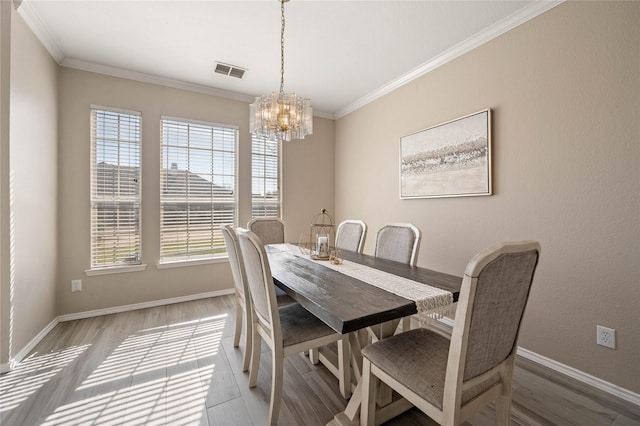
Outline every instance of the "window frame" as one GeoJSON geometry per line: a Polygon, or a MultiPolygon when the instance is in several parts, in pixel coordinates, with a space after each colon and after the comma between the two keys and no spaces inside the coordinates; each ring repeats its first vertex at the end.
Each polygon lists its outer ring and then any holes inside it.
{"type": "MultiPolygon", "coordinates": [[[[259,217],[275,217],[282,218],[282,147],[282,143],[275,140],[257,136],[251,135],[251,215],[252,219],[259,217]],[[277,177],[277,190],[278,194],[277,199],[277,214],[255,214],[254,199],[253,187],[255,178],[266,178],[266,176],[260,176],[254,175],[254,155],[264,157],[266,162],[267,155],[266,152],[266,147],[268,142],[272,142],[276,144],[277,148],[277,169],[276,173],[277,177]],[[261,153],[255,153],[253,148],[256,142],[261,143],[264,148],[261,153]]],[[[267,199],[266,194],[261,198],[263,206],[267,199]]],[[[266,213],[266,208],[263,208],[263,212],[266,213]]]]}
{"type": "MultiPolygon", "coordinates": [[[[158,261],[155,268],[161,269],[184,266],[214,263],[227,259],[227,254],[222,233],[219,227],[222,223],[217,226],[217,232],[215,223],[209,231],[212,237],[216,232],[220,234],[221,245],[211,245],[211,251],[225,249],[224,252],[208,254],[186,253],[180,256],[167,256],[163,251],[164,247],[163,238],[166,234],[164,222],[164,205],[169,203],[163,191],[166,184],[164,162],[171,163],[170,159],[165,160],[166,150],[172,145],[165,143],[165,122],[172,122],[176,125],[189,127],[190,125],[211,127],[213,133],[216,129],[226,132],[233,131],[233,160],[234,164],[233,171],[233,183],[232,198],[233,210],[232,225],[237,227],[239,212],[239,200],[238,196],[239,178],[239,126],[165,115],[161,115],[159,123],[160,128],[159,179],[159,207],[160,215],[158,240],[159,244],[158,261]]],[[[181,201],[176,200],[180,197],[174,196],[174,203],[193,203],[188,196],[181,201]]],[[[223,149],[216,149],[213,145],[209,152],[230,152],[223,149]]],[[[211,222],[215,221],[215,211],[212,205],[212,211],[211,222]]],[[[210,199],[212,204],[215,204],[213,194],[210,199]]],[[[193,173],[188,169],[184,169],[184,173],[193,173]]],[[[212,166],[211,175],[215,174],[212,166]]],[[[190,143],[188,138],[186,147],[190,143]]],[[[224,200],[217,203],[223,204],[224,200]]],[[[177,143],[174,147],[178,147],[177,143]]]]}
{"type": "MultiPolygon", "coordinates": [[[[89,276],[110,273],[141,271],[147,268],[142,262],[143,251],[142,236],[142,206],[143,202],[142,179],[142,112],[118,108],[91,104],[89,117],[90,131],[90,174],[89,178],[90,188],[89,192],[90,214],[90,245],[89,249],[90,257],[90,268],[84,272],[89,276]],[[98,147],[99,139],[97,134],[98,128],[97,122],[98,118],[97,114],[116,114],[137,117],[137,175],[133,175],[136,180],[137,195],[132,198],[114,196],[115,200],[111,200],[112,203],[132,203],[135,207],[137,203],[137,216],[134,221],[136,223],[137,235],[134,233],[138,250],[135,259],[129,260],[124,259],[118,262],[104,263],[98,263],[96,250],[97,244],[96,240],[99,227],[96,220],[96,206],[100,201],[109,202],[100,199],[96,193],[99,179],[98,172],[98,147]]],[[[119,153],[120,144],[125,142],[119,135],[117,141],[119,153]]],[[[126,167],[118,161],[117,168],[126,167]]]]}

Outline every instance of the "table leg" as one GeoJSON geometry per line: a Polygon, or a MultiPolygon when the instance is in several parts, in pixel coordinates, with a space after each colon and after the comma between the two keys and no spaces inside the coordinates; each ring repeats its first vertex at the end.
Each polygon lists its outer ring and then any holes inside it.
{"type": "Polygon", "coordinates": [[[361,346],[359,336],[359,332],[349,333],[350,348],[351,350],[351,355],[352,371],[355,377],[356,384],[360,381],[362,368],[362,361],[361,346]]]}
{"type": "MultiPolygon", "coordinates": [[[[359,415],[362,396],[362,380],[360,376],[357,385],[353,392],[348,404],[344,411],[336,415],[333,420],[328,423],[327,426],[350,425],[359,425],[359,415]]],[[[397,327],[400,320],[394,320],[373,327],[369,327],[368,331],[378,340],[392,335],[397,327]]],[[[378,390],[378,395],[386,393],[383,398],[378,399],[378,405],[382,406],[387,405],[391,402],[391,389],[385,385],[378,390]],[[379,404],[381,400],[384,404],[379,404]]],[[[352,343],[356,343],[357,351],[359,353],[360,346],[356,336],[351,339],[352,343]]],[[[353,369],[354,371],[358,370],[358,374],[361,370],[357,363],[353,369]]]]}

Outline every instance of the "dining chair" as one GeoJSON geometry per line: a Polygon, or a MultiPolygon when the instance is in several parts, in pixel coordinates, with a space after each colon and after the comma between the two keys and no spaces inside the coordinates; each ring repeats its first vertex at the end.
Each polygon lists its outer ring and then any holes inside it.
{"type": "Polygon", "coordinates": [[[279,244],[285,242],[285,226],[283,221],[276,217],[258,217],[248,221],[247,228],[258,236],[261,241],[265,244],[279,244]]]}
{"type": "MultiPolygon", "coordinates": [[[[408,223],[394,223],[382,227],[378,232],[376,238],[375,256],[381,258],[416,266],[418,251],[421,238],[421,231],[415,226],[408,223]]],[[[398,332],[408,331],[411,326],[411,317],[406,317],[402,319],[398,332]]]]}
{"type": "Polygon", "coordinates": [[[335,247],[342,250],[350,250],[358,253],[362,253],[367,231],[367,225],[362,220],[345,220],[338,225],[336,233],[335,247]]]}
{"type": "MultiPolygon", "coordinates": [[[[236,314],[235,323],[234,346],[236,349],[239,345],[243,323],[245,327],[245,336],[242,366],[243,373],[249,369],[250,356],[252,347],[252,333],[250,315],[250,301],[243,261],[239,246],[237,234],[230,225],[222,225],[221,228],[225,242],[229,259],[235,290],[236,314]]],[[[297,302],[280,289],[276,289],[276,298],[278,306],[285,306],[297,302]]]]}
{"type": "Polygon", "coordinates": [[[541,250],[538,242],[524,241],[522,242],[497,244],[479,253],[468,263],[463,280],[451,337],[446,337],[431,330],[420,328],[381,340],[363,349],[363,388],[361,406],[361,425],[375,425],[376,383],[381,380],[438,423],[444,425],[457,425],[488,404],[496,400],[496,424],[510,425],[511,385],[519,332],[541,250]]]}
{"type": "Polygon", "coordinates": [[[378,232],[376,239],[375,256],[381,258],[412,265],[416,265],[419,246],[421,238],[421,232],[416,226],[406,223],[396,223],[383,226],[378,232]]]}
{"type": "Polygon", "coordinates": [[[339,382],[340,391],[344,398],[349,398],[351,391],[348,335],[338,333],[305,309],[299,303],[279,308],[276,303],[272,276],[264,245],[257,235],[250,231],[238,228],[238,235],[251,299],[252,337],[252,352],[249,382],[250,387],[256,386],[259,367],[262,339],[272,349],[272,384],[268,424],[276,425],[282,396],[283,374],[283,362],[285,357],[337,341],[340,377],[339,382]]]}

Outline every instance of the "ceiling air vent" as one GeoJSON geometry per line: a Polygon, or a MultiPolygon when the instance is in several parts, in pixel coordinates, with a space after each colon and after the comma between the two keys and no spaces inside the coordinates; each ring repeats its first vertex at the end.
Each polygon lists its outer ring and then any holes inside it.
{"type": "Polygon", "coordinates": [[[245,69],[236,66],[223,63],[216,63],[215,72],[221,74],[241,79],[246,71],[245,69]]]}

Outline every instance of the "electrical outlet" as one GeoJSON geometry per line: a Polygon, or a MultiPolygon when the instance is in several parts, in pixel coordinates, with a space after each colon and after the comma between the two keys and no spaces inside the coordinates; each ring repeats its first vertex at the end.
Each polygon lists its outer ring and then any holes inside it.
{"type": "Polygon", "coordinates": [[[597,344],[608,348],[615,349],[616,345],[615,336],[615,329],[613,329],[597,325],[597,344]]]}
{"type": "Polygon", "coordinates": [[[80,280],[72,280],[71,283],[71,291],[74,292],[78,292],[82,291],[82,281],[80,280]]]}

